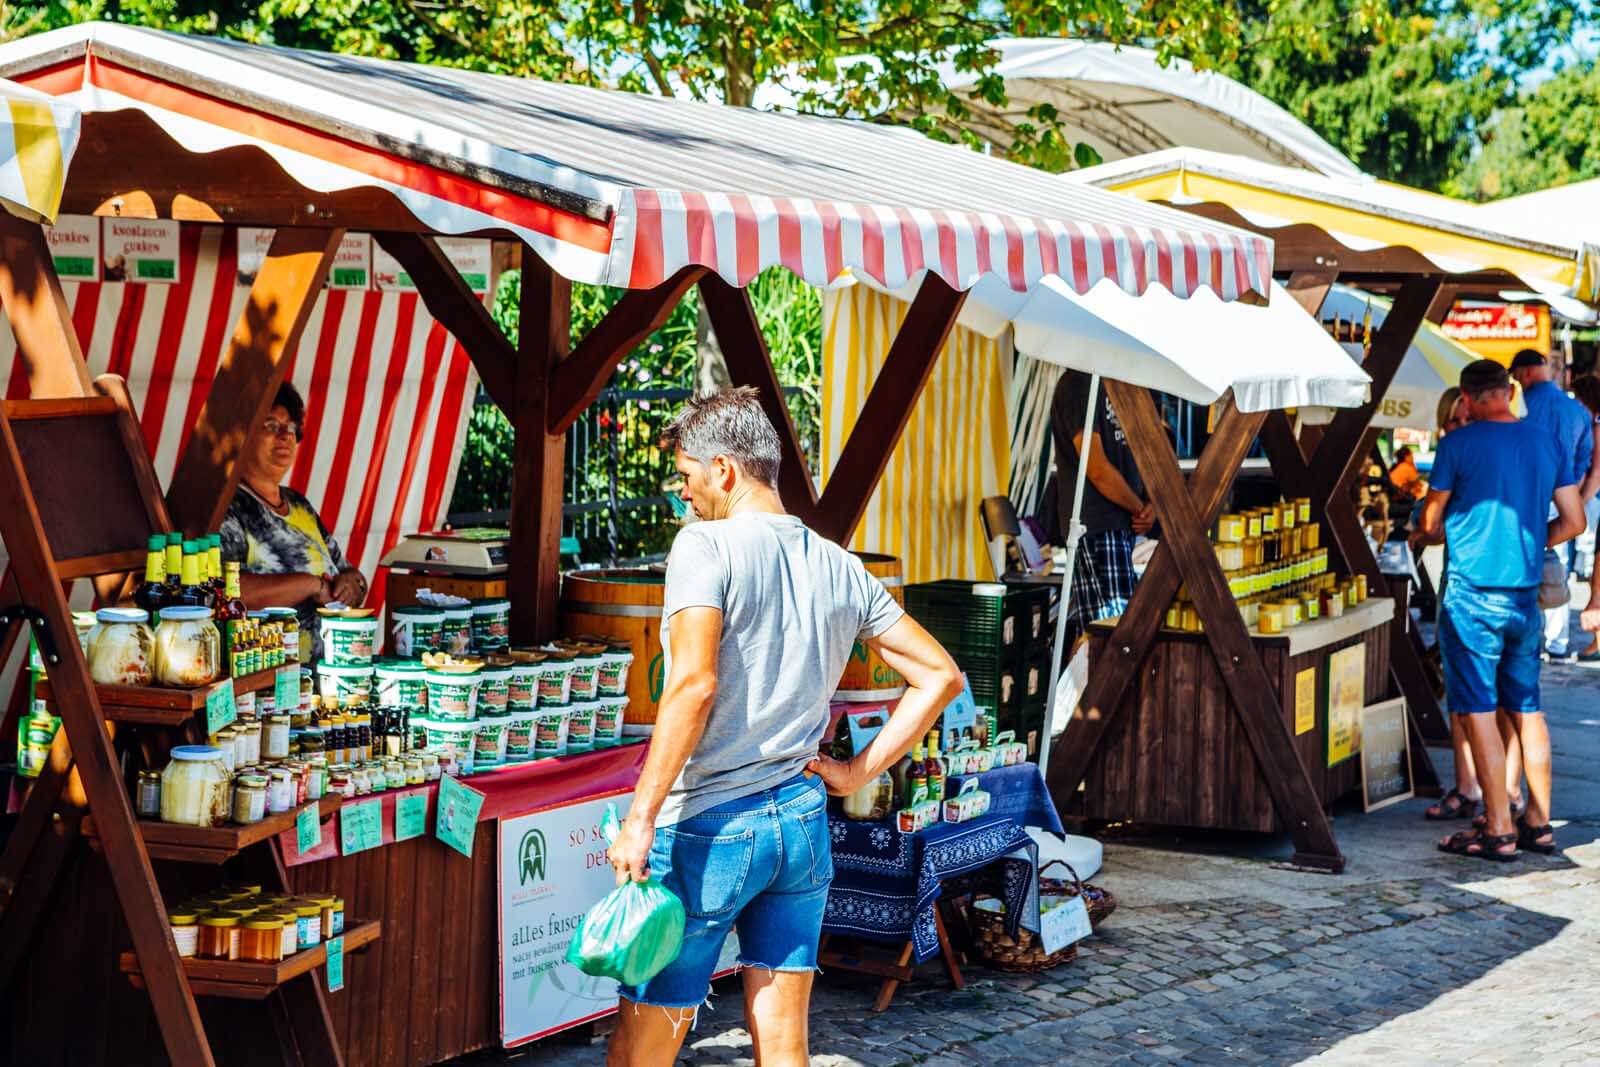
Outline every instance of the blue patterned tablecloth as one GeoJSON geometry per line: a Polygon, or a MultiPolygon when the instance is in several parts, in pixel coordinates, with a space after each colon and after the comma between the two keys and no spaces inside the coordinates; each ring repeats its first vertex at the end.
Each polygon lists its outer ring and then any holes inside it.
{"type": "MultiPolygon", "coordinates": [[[[1023,827],[1033,824],[1060,832],[1060,823],[1036,765],[1026,764],[981,774],[982,786],[994,796],[990,814],[961,824],[937,824],[916,834],[900,833],[893,818],[873,822],[846,820],[836,809],[830,812],[830,831],[835,872],[824,917],[823,932],[900,943],[910,938],[918,963],[939,952],[933,907],[944,890],[956,895],[979,888],[1003,899],[1011,933],[1019,923],[1037,929],[1037,848],[1023,827]]],[[[952,779],[954,789],[963,779],[952,779]]]]}

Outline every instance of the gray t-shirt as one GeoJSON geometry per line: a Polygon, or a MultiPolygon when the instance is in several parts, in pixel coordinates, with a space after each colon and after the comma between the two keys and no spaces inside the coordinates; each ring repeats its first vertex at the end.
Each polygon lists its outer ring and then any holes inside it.
{"type": "Polygon", "coordinates": [[[688,607],[707,606],[723,611],[715,696],[702,737],[658,813],[657,826],[670,825],[724,802],[772,788],[800,773],[815,754],[827,728],[828,705],[856,639],[876,637],[898,622],[904,611],[854,555],[807,528],[797,517],[756,512],[688,525],[677,534],[667,564],[662,629],[666,677],[671,673],[670,618],[688,607]]]}

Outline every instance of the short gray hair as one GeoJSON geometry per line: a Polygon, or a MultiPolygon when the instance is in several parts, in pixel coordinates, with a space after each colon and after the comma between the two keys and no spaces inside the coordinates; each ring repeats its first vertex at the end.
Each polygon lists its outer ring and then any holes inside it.
{"type": "Polygon", "coordinates": [[[746,475],[770,487],[777,487],[782,444],[762,405],[759,391],[752,386],[727,388],[690,399],[663,432],[663,446],[680,450],[687,456],[703,464],[709,464],[716,455],[724,455],[732,459],[746,475]]]}

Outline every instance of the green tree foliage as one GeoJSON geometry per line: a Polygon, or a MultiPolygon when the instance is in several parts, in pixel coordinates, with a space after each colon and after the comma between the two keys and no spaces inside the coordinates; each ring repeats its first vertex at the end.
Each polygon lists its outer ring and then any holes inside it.
{"type": "Polygon", "coordinates": [[[1444,190],[1454,195],[1478,199],[1492,199],[1531,192],[1553,186],[1600,176],[1600,65],[1592,62],[1567,68],[1524,93],[1515,104],[1498,112],[1482,130],[1483,147],[1444,190]]]}
{"type": "Polygon", "coordinates": [[[1517,79],[1538,68],[1591,17],[1587,0],[1398,0],[1380,17],[1360,0],[1245,0],[1246,43],[1239,57],[1218,66],[1288,109],[1369,172],[1386,179],[1437,190],[1470,161],[1477,132],[1498,107],[1513,101],[1517,79]]]}

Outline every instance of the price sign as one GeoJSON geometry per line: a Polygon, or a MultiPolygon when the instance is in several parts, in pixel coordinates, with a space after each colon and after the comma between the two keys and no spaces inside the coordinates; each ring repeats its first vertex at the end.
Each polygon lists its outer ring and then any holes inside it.
{"type": "Polygon", "coordinates": [[[341,854],[350,855],[382,845],[381,822],[382,800],[371,800],[359,803],[343,805],[340,810],[341,854]]]}
{"type": "Polygon", "coordinates": [[[343,936],[329,938],[325,943],[327,988],[328,992],[335,992],[344,988],[344,955],[343,936]]]}
{"type": "Polygon", "coordinates": [[[319,846],[321,842],[321,825],[318,806],[311,805],[302,809],[296,817],[296,840],[298,853],[304,855],[319,846]]]}
{"type": "Polygon", "coordinates": [[[274,706],[277,711],[286,713],[300,705],[300,673],[298,667],[283,667],[277,671],[274,684],[274,706]]]}
{"type": "Polygon", "coordinates": [[[207,732],[213,734],[235,721],[237,712],[232,678],[228,678],[212,687],[206,694],[205,705],[207,732]]]}
{"type": "Polygon", "coordinates": [[[421,835],[425,832],[428,797],[426,791],[416,791],[397,797],[396,802],[395,829],[394,837],[397,842],[421,835]]]}
{"type": "Polygon", "coordinates": [[[463,785],[452,776],[444,775],[440,780],[435,828],[437,838],[470,859],[484,794],[463,785]]]}
{"type": "Polygon", "coordinates": [[[1042,901],[1040,917],[1040,942],[1046,953],[1053,953],[1090,935],[1092,929],[1085,902],[1081,896],[1072,896],[1046,910],[1042,901]]]}

